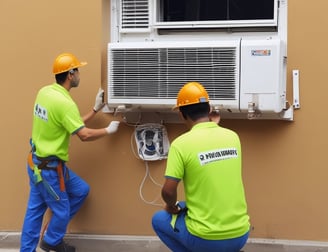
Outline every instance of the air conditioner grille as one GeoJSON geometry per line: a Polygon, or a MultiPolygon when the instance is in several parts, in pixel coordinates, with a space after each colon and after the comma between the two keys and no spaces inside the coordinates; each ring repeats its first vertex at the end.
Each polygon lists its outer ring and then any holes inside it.
{"type": "Polygon", "coordinates": [[[148,0],[123,0],[122,3],[122,13],[121,28],[124,29],[141,29],[148,28],[149,26],[149,7],[148,0]]]}
{"type": "Polygon", "coordinates": [[[237,99],[236,94],[237,77],[236,48],[232,47],[217,48],[212,47],[200,48],[132,48],[119,49],[115,48],[110,50],[110,69],[111,77],[110,84],[112,87],[112,96],[116,98],[156,98],[163,99],[170,98],[175,99],[178,92],[183,84],[190,81],[196,81],[200,82],[206,87],[211,99],[232,100],[237,99]]]}

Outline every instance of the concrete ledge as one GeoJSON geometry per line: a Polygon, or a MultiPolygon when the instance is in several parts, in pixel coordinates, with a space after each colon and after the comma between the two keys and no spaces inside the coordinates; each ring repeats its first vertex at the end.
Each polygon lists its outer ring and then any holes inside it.
{"type": "MultiPolygon", "coordinates": [[[[98,235],[76,234],[67,234],[66,239],[69,243],[76,246],[78,252],[105,252],[109,251],[118,252],[169,252],[169,251],[156,236],[129,236],[107,235],[98,235]]],[[[250,238],[247,244],[243,250],[245,252],[328,252],[328,242],[295,240],[282,240],[270,239],[250,238]]],[[[19,247],[20,233],[16,232],[0,232],[0,251],[19,251],[19,247]]]]}

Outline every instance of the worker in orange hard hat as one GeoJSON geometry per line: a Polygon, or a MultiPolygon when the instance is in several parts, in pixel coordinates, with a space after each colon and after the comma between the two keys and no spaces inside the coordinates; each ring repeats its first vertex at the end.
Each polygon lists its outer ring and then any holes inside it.
{"type": "Polygon", "coordinates": [[[199,82],[191,82],[184,85],[178,93],[176,106],[183,119],[190,128],[189,132],[182,134],[171,143],[168,155],[165,176],[165,180],[162,190],[162,197],[165,203],[165,209],[155,213],[152,219],[152,227],[159,237],[171,251],[185,251],[196,252],[205,251],[209,252],[220,251],[238,252],[245,245],[248,238],[250,226],[241,171],[241,144],[238,136],[234,131],[218,126],[218,116],[213,119],[211,115],[208,92],[199,82]],[[185,201],[178,202],[178,184],[183,180],[185,201]]]}
{"type": "MultiPolygon", "coordinates": [[[[200,83],[196,82],[189,82],[184,85],[180,90],[177,97],[176,106],[172,109],[176,110],[181,108],[184,106],[201,103],[204,103],[209,104],[209,96],[206,90],[200,83]]],[[[212,121],[216,122],[218,124],[220,120],[220,116],[218,112],[219,111],[210,111],[209,115],[209,119],[212,121]]],[[[182,115],[183,117],[183,112],[182,115]]]]}
{"type": "Polygon", "coordinates": [[[176,106],[173,108],[176,109],[180,107],[199,103],[208,103],[209,101],[209,97],[207,92],[203,86],[200,83],[196,82],[189,82],[184,85],[180,90],[178,94],[177,99],[176,106]]]}
{"type": "Polygon", "coordinates": [[[35,252],[37,247],[44,214],[47,208],[51,209],[52,216],[40,244],[41,249],[45,251],[74,252],[75,248],[65,243],[63,239],[69,222],[81,207],[89,192],[89,185],[80,177],[67,167],[66,163],[69,159],[68,150],[71,135],[77,135],[81,141],[92,141],[116,132],[119,125],[119,121],[111,121],[107,127],[96,129],[86,127],[85,123],[92,119],[104,105],[103,97],[104,91],[100,89],[96,95],[95,104],[91,110],[82,117],[76,104],[71,97],[69,92],[71,88],[78,87],[80,80],[79,68],[86,65],[86,62],[80,62],[72,53],[64,53],[57,56],[53,64],[53,72],[56,82],[40,89],[35,100],[33,118],[32,136],[30,141],[32,149],[28,156],[27,169],[30,180],[30,195],[24,221],[21,238],[21,252],[35,252]]]}
{"type": "Polygon", "coordinates": [[[88,63],[86,62],[80,62],[73,54],[69,53],[62,53],[56,58],[53,64],[53,74],[57,75],[58,74],[69,71],[73,69],[81,67],[86,65],[88,63]]]}

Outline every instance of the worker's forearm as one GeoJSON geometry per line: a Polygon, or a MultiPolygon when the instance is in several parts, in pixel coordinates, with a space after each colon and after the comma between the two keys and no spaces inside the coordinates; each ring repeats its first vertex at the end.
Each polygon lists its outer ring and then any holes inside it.
{"type": "Polygon", "coordinates": [[[95,116],[97,112],[94,110],[90,110],[88,113],[83,116],[82,117],[83,122],[86,123],[90,120],[95,116]]]}
{"type": "Polygon", "coordinates": [[[84,127],[86,128],[81,129],[78,133],[79,138],[83,141],[92,141],[100,138],[108,134],[105,128],[98,129],[94,129],[88,128],[84,127]]]}
{"type": "Polygon", "coordinates": [[[162,197],[165,203],[169,206],[175,206],[175,204],[177,200],[177,194],[178,193],[174,192],[169,193],[163,190],[162,193],[162,197]]]}
{"type": "Polygon", "coordinates": [[[162,191],[162,197],[166,204],[165,209],[168,212],[172,214],[176,214],[179,213],[180,209],[178,208],[176,204],[177,200],[177,193],[172,194],[168,194],[162,191]]]}

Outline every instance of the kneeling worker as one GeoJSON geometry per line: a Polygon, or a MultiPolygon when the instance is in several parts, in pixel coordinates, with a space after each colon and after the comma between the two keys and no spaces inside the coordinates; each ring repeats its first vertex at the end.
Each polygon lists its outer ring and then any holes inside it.
{"type": "Polygon", "coordinates": [[[154,214],[152,221],[153,229],[168,248],[175,252],[238,252],[245,244],[248,238],[250,226],[242,178],[241,162],[242,158],[240,139],[236,133],[218,125],[219,118],[215,113],[211,113],[210,109],[208,93],[200,83],[192,82],[183,86],[178,93],[176,106],[184,121],[191,130],[183,134],[174,140],[170,146],[165,174],[165,182],[162,188],[162,197],[166,204],[165,209],[154,214]],[[180,181],[183,181],[186,202],[178,202],[177,189],[180,181]]]}

